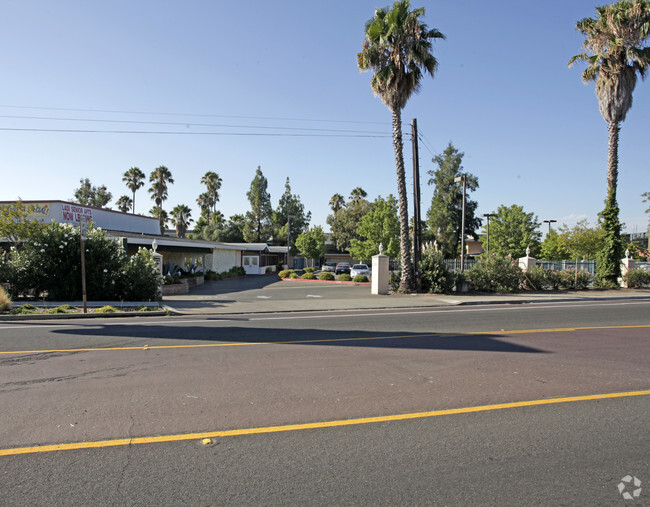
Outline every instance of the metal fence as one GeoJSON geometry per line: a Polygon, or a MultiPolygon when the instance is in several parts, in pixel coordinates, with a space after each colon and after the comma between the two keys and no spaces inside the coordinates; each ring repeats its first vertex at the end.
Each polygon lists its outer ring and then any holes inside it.
{"type": "Polygon", "coordinates": [[[646,271],[650,271],[650,262],[638,262],[637,260],[635,267],[637,269],[643,270],[646,271]]]}
{"type": "MultiPolygon", "coordinates": [[[[570,261],[537,261],[536,265],[541,267],[546,270],[568,270],[575,271],[576,267],[576,261],[570,261]]],[[[593,275],[596,273],[596,263],[594,259],[590,261],[578,261],[578,271],[586,271],[593,275]]],[[[444,262],[445,266],[451,271],[460,272],[460,259],[445,259],[444,262]]],[[[469,258],[465,260],[465,271],[476,264],[477,260],[476,258],[469,258]]],[[[641,263],[637,262],[637,268],[650,270],[650,263],[641,263]],[[641,267],[642,264],[647,264],[645,268],[641,267]]]]}

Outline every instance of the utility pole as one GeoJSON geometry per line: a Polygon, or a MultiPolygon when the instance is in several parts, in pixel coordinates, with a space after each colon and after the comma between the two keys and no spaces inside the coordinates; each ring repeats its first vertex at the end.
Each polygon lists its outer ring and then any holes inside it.
{"type": "Polygon", "coordinates": [[[420,189],[419,166],[419,151],[418,142],[417,119],[412,119],[412,141],[413,163],[413,173],[414,187],[413,191],[414,199],[414,218],[413,241],[413,265],[415,281],[417,290],[421,288],[421,281],[419,273],[419,265],[421,250],[421,235],[420,224],[421,220],[420,203],[420,189]]]}
{"type": "Polygon", "coordinates": [[[489,222],[491,217],[496,216],[496,214],[491,213],[482,214],[484,218],[485,216],[487,220],[486,232],[487,236],[486,249],[486,253],[490,254],[489,253],[489,222]]]}

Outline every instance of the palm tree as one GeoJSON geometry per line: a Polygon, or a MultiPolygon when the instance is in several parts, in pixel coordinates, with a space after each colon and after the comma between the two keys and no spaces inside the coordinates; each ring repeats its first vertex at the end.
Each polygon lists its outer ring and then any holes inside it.
{"type": "Polygon", "coordinates": [[[148,212],[154,217],[159,218],[161,236],[165,233],[166,228],[166,224],[168,220],[168,213],[164,209],[157,207],[159,206],[155,206],[148,212]]]}
{"type": "Polygon", "coordinates": [[[339,210],[345,206],[345,202],[344,198],[341,194],[335,193],[331,198],[329,202],[329,205],[335,216],[338,212],[339,210]]]}
{"type": "Polygon", "coordinates": [[[207,219],[208,225],[210,222],[210,210],[212,206],[212,200],[207,192],[202,192],[196,200],[197,204],[201,211],[201,215],[207,219]]]}
{"type": "Polygon", "coordinates": [[[162,203],[168,198],[168,184],[173,184],[174,182],[170,170],[164,166],[159,166],[151,173],[149,179],[151,186],[148,190],[156,204],[155,208],[161,213],[158,217],[161,223],[161,230],[164,230],[164,224],[162,220],[162,210],[163,212],[162,203]]]}
{"type": "Polygon", "coordinates": [[[367,192],[360,187],[355,187],[351,192],[349,199],[354,202],[358,202],[359,201],[363,198],[367,197],[367,192]]]}
{"type": "Polygon", "coordinates": [[[221,187],[222,181],[218,174],[212,171],[208,171],[201,179],[201,184],[205,184],[207,188],[208,199],[211,205],[213,215],[216,214],[216,203],[219,202],[219,191],[221,187]]]}
{"type": "Polygon", "coordinates": [[[181,204],[174,207],[171,213],[171,222],[175,226],[177,233],[177,237],[184,238],[189,225],[193,220],[190,218],[191,214],[191,210],[187,205],[181,204]]]}
{"type": "Polygon", "coordinates": [[[620,259],[623,248],[620,233],[619,211],[616,197],[618,173],[618,149],[620,125],[632,105],[632,94],[636,85],[637,73],[643,78],[650,63],[650,48],[643,46],[648,39],[650,24],[650,0],[621,0],[611,5],[596,7],[598,18],[584,18],[576,23],[576,29],[585,36],[584,51],[570,59],[569,66],[580,60],[588,64],[582,75],[583,83],[596,82],[595,90],[601,114],[608,125],[609,133],[606,206],[601,216],[606,234],[598,261],[600,279],[614,285],[620,274],[620,259]]]}
{"type": "Polygon", "coordinates": [[[126,213],[130,210],[133,205],[133,202],[131,198],[125,195],[122,195],[116,202],[116,204],[118,208],[121,212],[126,213]]]}
{"type": "Polygon", "coordinates": [[[133,194],[132,203],[132,210],[135,215],[135,194],[137,190],[141,188],[144,184],[145,175],[140,169],[136,167],[132,167],[124,173],[122,181],[126,183],[127,188],[131,190],[133,194]]]}
{"type": "Polygon", "coordinates": [[[399,290],[410,293],[413,289],[413,276],[409,243],[408,206],[403,151],[401,120],[401,111],[413,93],[419,91],[424,71],[429,73],[432,77],[437,67],[437,60],[431,53],[432,39],[445,39],[437,29],[430,29],[418,19],[425,14],[424,8],[410,9],[409,0],[397,0],[391,8],[376,9],[374,16],[365,24],[365,35],[362,50],[357,56],[358,66],[361,71],[372,70],[371,89],[392,112],[393,138],[397,175],[400,216],[400,238],[402,273],[399,290]]]}

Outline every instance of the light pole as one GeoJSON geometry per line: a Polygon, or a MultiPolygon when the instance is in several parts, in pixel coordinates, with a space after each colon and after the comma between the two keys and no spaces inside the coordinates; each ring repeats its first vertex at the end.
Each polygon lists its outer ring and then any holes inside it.
{"type": "Polygon", "coordinates": [[[454,178],[454,182],[463,182],[462,199],[462,210],[461,233],[461,261],[460,272],[463,273],[464,271],[465,247],[465,218],[466,196],[466,174],[454,178]]]}
{"type": "Polygon", "coordinates": [[[289,265],[289,261],[291,245],[290,241],[291,237],[291,219],[296,217],[292,215],[287,215],[288,239],[287,244],[288,242],[287,249],[287,269],[292,269],[289,265]]]}
{"type": "Polygon", "coordinates": [[[487,213],[485,214],[481,215],[487,219],[486,232],[487,237],[486,246],[486,253],[490,254],[489,253],[489,222],[491,217],[496,216],[496,214],[492,213],[487,213]]]}
{"type": "Polygon", "coordinates": [[[548,233],[550,236],[551,230],[551,224],[557,222],[557,220],[543,220],[543,223],[548,223],[548,233]]]}

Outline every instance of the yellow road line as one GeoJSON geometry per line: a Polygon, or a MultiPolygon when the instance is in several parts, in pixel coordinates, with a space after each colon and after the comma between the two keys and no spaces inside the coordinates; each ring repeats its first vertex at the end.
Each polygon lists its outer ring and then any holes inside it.
{"type": "Polygon", "coordinates": [[[0,351],[0,355],[21,354],[52,353],[81,352],[115,351],[169,349],[198,348],[241,346],[287,344],[301,344],[331,342],[362,341],[399,339],[430,337],[434,336],[443,337],[477,335],[502,335],[525,334],[557,332],[571,332],[589,330],[627,329],[650,328],[650,325],[627,325],[625,326],[599,326],[518,330],[506,330],[457,333],[436,333],[369,337],[332,338],[278,341],[231,342],[227,343],[206,344],[172,345],[152,345],[121,347],[89,348],[63,349],[25,350],[11,351],[0,351]]]}
{"type": "Polygon", "coordinates": [[[383,416],[288,425],[231,430],[209,432],[120,439],[27,447],[4,449],[0,449],[0,456],[8,456],[69,450],[89,449],[140,444],[147,444],[193,440],[201,440],[207,438],[214,438],[296,431],[311,429],[318,429],[407,420],[430,418],[439,416],[463,414],[535,406],[548,405],[564,403],[650,395],[650,390],[567,397],[535,400],[480,406],[383,416]]]}

